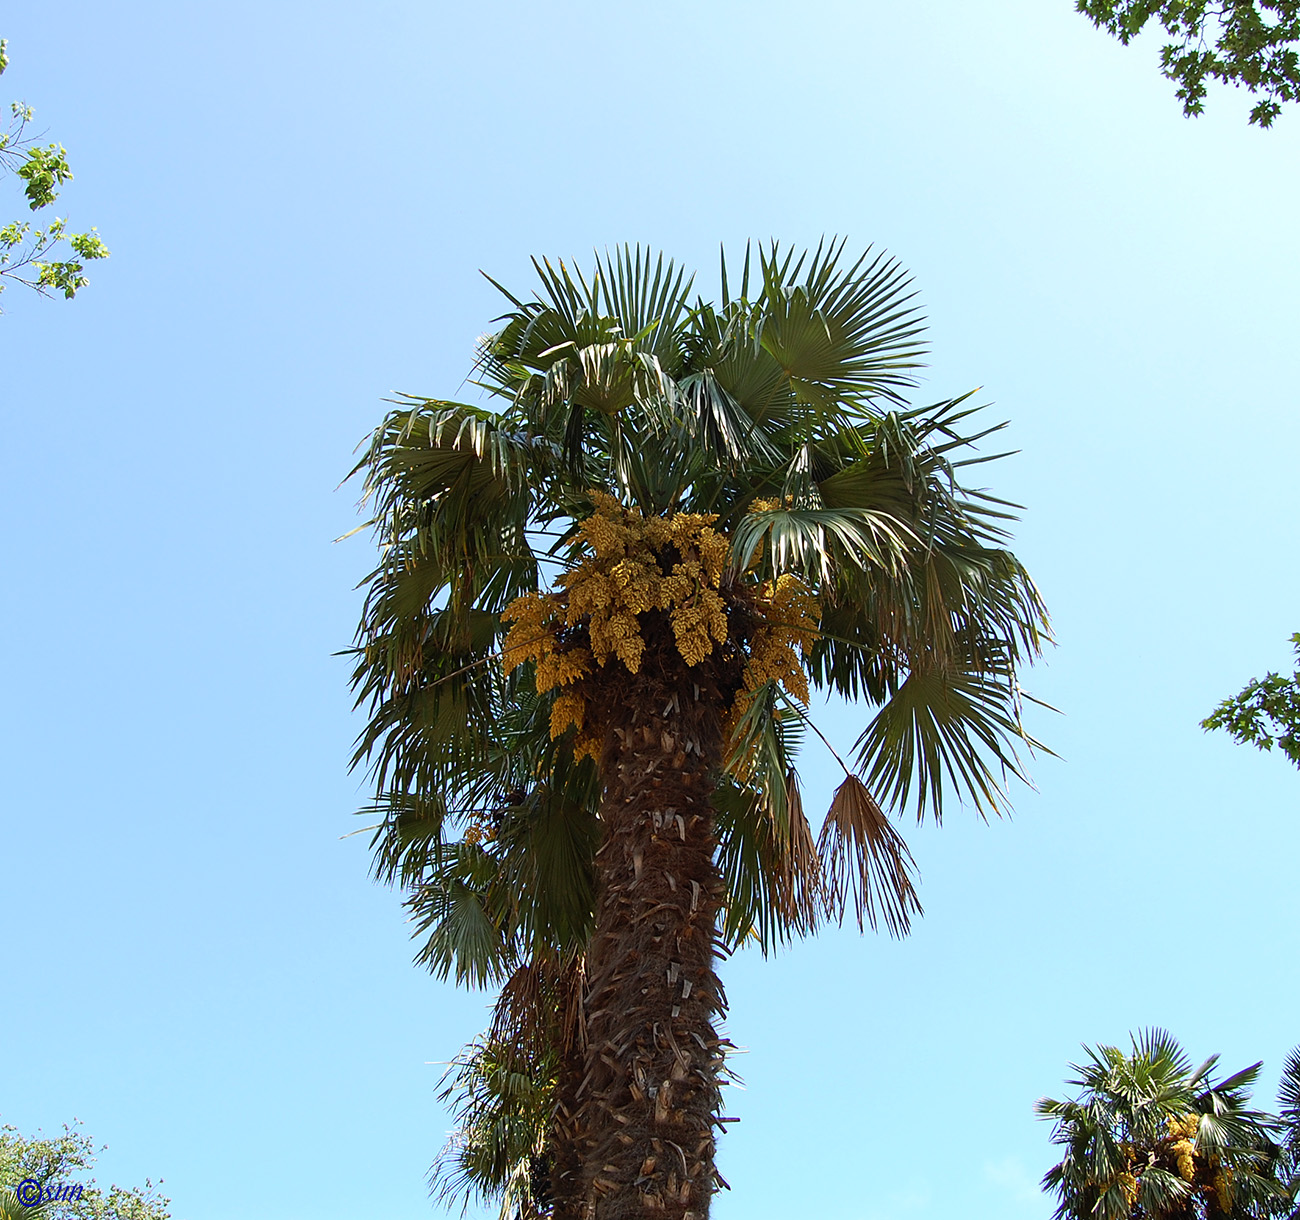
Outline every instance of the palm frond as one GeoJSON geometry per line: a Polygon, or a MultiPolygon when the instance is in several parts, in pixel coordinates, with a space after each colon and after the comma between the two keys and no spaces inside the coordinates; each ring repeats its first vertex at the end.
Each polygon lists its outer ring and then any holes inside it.
{"type": "Polygon", "coordinates": [[[824,921],[827,898],[821,864],[803,808],[796,777],[791,771],[784,786],[784,827],[779,825],[771,807],[759,793],[724,778],[714,796],[719,840],[718,862],[726,894],[724,905],[723,940],[731,947],[753,937],[765,954],[791,939],[811,934],[824,921]]]}
{"type": "Polygon", "coordinates": [[[1279,1089],[1279,1106],[1280,1116],[1284,1124],[1284,1137],[1289,1155],[1295,1163],[1296,1170],[1300,1173],[1300,1046],[1291,1050],[1285,1058],[1279,1089]]]}
{"type": "Polygon", "coordinates": [[[938,667],[913,669],[860,736],[855,746],[867,785],[894,808],[905,808],[914,795],[918,821],[930,810],[937,821],[941,819],[945,791],[970,801],[982,815],[1002,813],[1008,803],[1002,783],[1008,775],[1026,779],[1011,741],[1018,739],[1031,748],[1046,749],[1025,733],[1019,719],[1017,694],[1006,673],[970,672],[938,667]]]}
{"type": "Polygon", "coordinates": [[[859,574],[864,568],[890,574],[898,572],[908,547],[916,541],[907,525],[872,509],[778,509],[748,513],[733,532],[733,562],[743,569],[755,553],[763,547],[763,570],[774,573],[793,572],[815,587],[833,584],[846,569],[859,574]]]}
{"type": "Polygon", "coordinates": [[[595,905],[594,859],[602,832],[596,813],[600,788],[594,767],[588,761],[575,768],[558,769],[553,781],[536,785],[520,804],[504,813],[491,848],[499,870],[493,884],[510,901],[509,918],[530,954],[553,953],[572,955],[582,951],[590,935],[595,905]]]}
{"type": "Polygon", "coordinates": [[[469,1044],[449,1065],[439,1085],[438,1101],[452,1104],[456,1129],[430,1170],[430,1191],[439,1204],[467,1208],[470,1200],[500,1199],[500,1220],[540,1220],[548,1211],[534,1184],[534,1166],[544,1156],[554,1067],[548,1060],[525,1057],[513,1045],[488,1037],[469,1044]]]}
{"type": "Polygon", "coordinates": [[[804,811],[793,760],[802,735],[803,721],[780,696],[775,683],[770,682],[754,694],[731,739],[724,774],[714,797],[720,847],[718,859],[728,897],[725,905],[724,938],[731,946],[754,935],[765,953],[794,936],[810,935],[824,919],[826,898],[821,869],[804,811]]]}
{"type": "Polygon", "coordinates": [[[776,243],[760,254],[762,282],[761,311],[754,328],[756,341],[781,366],[797,399],[825,410],[865,410],[873,401],[901,402],[901,392],[912,383],[924,349],[920,339],[924,329],[907,276],[894,259],[867,251],[849,266],[839,264],[845,241],[821,242],[811,256],[782,252],[776,243]]]}
{"type": "Polygon", "coordinates": [[[498,909],[493,911],[493,894],[490,884],[495,875],[495,865],[481,848],[468,842],[445,846],[439,861],[410,896],[407,903],[417,935],[426,938],[415,959],[442,980],[453,976],[457,983],[479,988],[501,983],[518,962],[518,950],[498,909]]]}

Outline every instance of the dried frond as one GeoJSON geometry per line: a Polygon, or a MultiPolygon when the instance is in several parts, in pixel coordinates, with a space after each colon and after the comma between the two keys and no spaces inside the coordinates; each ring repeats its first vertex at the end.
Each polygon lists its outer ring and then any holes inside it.
{"type": "Polygon", "coordinates": [[[492,1011],[492,1018],[488,1037],[493,1043],[512,1048],[524,1058],[543,1055],[551,1046],[546,1008],[547,978],[545,965],[534,959],[517,967],[502,986],[492,1011]]]}
{"type": "Polygon", "coordinates": [[[774,880],[771,894],[785,923],[801,935],[815,930],[827,905],[828,897],[820,860],[810,827],[804,812],[796,773],[791,768],[787,773],[785,785],[787,833],[774,835],[779,851],[773,867],[774,880]]]}
{"type": "Polygon", "coordinates": [[[842,919],[851,893],[859,929],[868,923],[874,931],[880,918],[892,936],[901,937],[909,931],[911,917],[922,912],[913,881],[915,863],[907,846],[867,788],[856,776],[849,775],[836,791],[817,845],[823,864],[832,912],[842,919]]]}

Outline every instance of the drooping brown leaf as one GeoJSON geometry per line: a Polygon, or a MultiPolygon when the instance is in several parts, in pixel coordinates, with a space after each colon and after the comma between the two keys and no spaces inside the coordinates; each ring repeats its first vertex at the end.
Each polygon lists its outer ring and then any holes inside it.
{"type": "Polygon", "coordinates": [[[785,785],[788,827],[784,835],[774,826],[773,844],[775,859],[772,863],[772,896],[786,925],[801,936],[815,931],[827,907],[827,894],[816,846],[804,811],[796,773],[792,769],[787,772],[785,785]]]}
{"type": "Polygon", "coordinates": [[[489,1036],[493,1042],[516,1048],[521,1057],[532,1057],[547,1048],[550,1022],[546,1011],[545,994],[547,990],[546,967],[535,960],[518,966],[503,985],[494,1006],[489,1036]]]}
{"type": "Polygon", "coordinates": [[[859,929],[868,923],[874,931],[882,918],[889,934],[900,938],[909,932],[911,916],[923,913],[913,882],[915,863],[905,843],[862,781],[850,774],[836,791],[817,844],[825,876],[830,916],[842,921],[851,894],[859,929]]]}
{"type": "Polygon", "coordinates": [[[494,1042],[515,1047],[524,1055],[540,1059],[558,1044],[565,1049],[581,1034],[581,998],[585,977],[584,958],[580,956],[575,960],[561,962],[547,957],[537,957],[517,967],[502,987],[493,1010],[490,1037],[494,1042]]]}

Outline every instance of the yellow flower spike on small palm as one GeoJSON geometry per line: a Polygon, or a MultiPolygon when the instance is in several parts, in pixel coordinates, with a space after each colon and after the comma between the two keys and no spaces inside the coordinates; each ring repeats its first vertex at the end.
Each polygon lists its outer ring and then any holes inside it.
{"type": "Polygon", "coordinates": [[[1231,1169],[1224,1169],[1215,1175],[1213,1186],[1220,1209],[1225,1213],[1232,1213],[1233,1193],[1232,1184],[1233,1174],[1231,1169]]]}
{"type": "MultiPolygon", "coordinates": [[[[1195,1180],[1195,1165],[1192,1142],[1184,1136],[1173,1143],[1171,1150],[1175,1157],[1179,1175],[1189,1183],[1195,1180]]],[[[1176,1125],[1179,1132],[1185,1129],[1185,1123],[1181,1123],[1176,1125]]]]}

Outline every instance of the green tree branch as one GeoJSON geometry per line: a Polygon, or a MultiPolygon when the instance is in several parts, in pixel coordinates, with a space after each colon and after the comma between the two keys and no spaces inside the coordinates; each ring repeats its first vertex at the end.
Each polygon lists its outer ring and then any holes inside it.
{"type": "Polygon", "coordinates": [[[1176,95],[1183,104],[1184,114],[1189,117],[1203,113],[1208,80],[1242,86],[1260,98],[1250,112],[1250,123],[1269,128],[1285,103],[1300,99],[1300,0],[1076,0],[1076,9],[1127,46],[1154,17],[1171,39],[1161,50],[1161,72],[1178,86],[1176,95]]]}
{"type": "MultiPolygon", "coordinates": [[[[0,227],[0,293],[10,281],[23,284],[46,296],[60,291],[69,300],[89,282],[84,272],[86,263],[109,256],[109,251],[94,228],[82,233],[69,232],[66,218],[55,217],[38,227],[29,221],[17,220],[0,227]]],[[[58,189],[73,178],[64,147],[57,144],[39,145],[26,131],[34,115],[30,107],[14,101],[8,128],[0,133],[0,178],[11,173],[24,184],[23,193],[30,212],[38,212],[51,206],[58,197],[58,189]]],[[[0,38],[0,75],[8,67],[7,42],[0,38]]]]}
{"type": "Polygon", "coordinates": [[[1240,743],[1251,744],[1264,751],[1271,751],[1275,744],[1296,766],[1300,768],[1300,632],[1290,636],[1297,654],[1297,670],[1290,678],[1270,672],[1262,679],[1254,679],[1237,695],[1222,702],[1200,725],[1206,730],[1225,729],[1240,743]]]}

